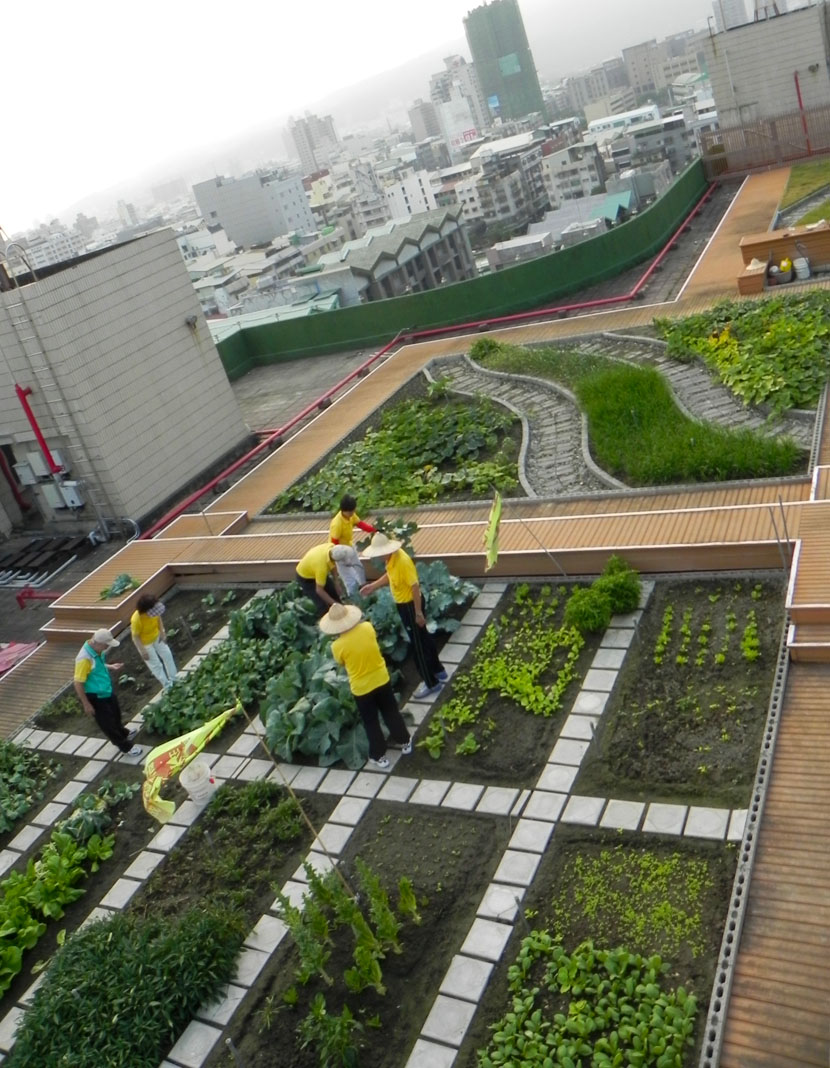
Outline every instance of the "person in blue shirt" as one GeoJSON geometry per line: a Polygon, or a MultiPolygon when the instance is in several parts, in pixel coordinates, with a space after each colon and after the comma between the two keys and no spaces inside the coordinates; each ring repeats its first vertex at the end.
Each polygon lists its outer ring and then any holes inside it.
{"type": "Polygon", "coordinates": [[[74,688],[85,714],[94,718],[102,732],[122,753],[134,758],[140,757],[144,751],[143,747],[132,744],[136,731],[128,731],[122,724],[120,707],[113,686],[111,673],[123,669],[123,663],[106,664],[105,655],[108,650],[120,644],[106,628],[97,629],[85,643],[75,659],[74,688]]]}

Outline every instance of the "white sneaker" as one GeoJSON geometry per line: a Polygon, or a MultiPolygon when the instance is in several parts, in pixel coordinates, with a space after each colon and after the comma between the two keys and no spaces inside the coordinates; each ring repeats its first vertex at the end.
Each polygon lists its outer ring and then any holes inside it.
{"type": "Polygon", "coordinates": [[[403,744],[400,748],[402,755],[407,755],[411,754],[412,750],[412,740],[410,739],[407,743],[403,744]]]}
{"type": "Polygon", "coordinates": [[[384,756],[378,759],[369,758],[368,763],[370,766],[385,770],[390,767],[390,763],[387,757],[384,756]]]}
{"type": "Polygon", "coordinates": [[[139,745],[133,745],[131,749],[123,755],[129,758],[134,758],[136,759],[140,757],[144,754],[144,748],[139,745]]]}
{"type": "Polygon", "coordinates": [[[437,693],[442,687],[442,683],[440,681],[430,688],[426,683],[422,683],[421,685],[412,695],[414,700],[423,700],[430,696],[437,693]]]}

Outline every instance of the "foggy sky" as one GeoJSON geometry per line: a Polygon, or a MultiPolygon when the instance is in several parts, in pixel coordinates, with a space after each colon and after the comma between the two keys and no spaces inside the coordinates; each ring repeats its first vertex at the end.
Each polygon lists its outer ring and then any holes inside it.
{"type": "MultiPolygon", "coordinates": [[[[58,215],[71,222],[66,208],[103,190],[100,203],[114,207],[113,187],[125,188],[152,173],[160,179],[169,160],[171,178],[182,172],[189,156],[224,155],[222,146],[256,130],[282,128],[287,117],[324,103],[342,134],[349,131],[338,122],[338,93],[427,53],[468,55],[462,21],[476,0],[415,0],[412,6],[392,0],[321,0],[309,6],[258,1],[235,7],[215,0],[146,0],[140,5],[117,5],[101,0],[79,0],[71,5],[54,0],[29,0],[28,4],[4,5],[0,72],[6,92],[0,147],[0,225],[9,234],[58,215]]],[[[550,82],[614,55],[624,47],[686,29],[704,29],[712,0],[519,0],[539,76],[550,82]]],[[[412,97],[428,95],[428,76],[412,97]]]]}

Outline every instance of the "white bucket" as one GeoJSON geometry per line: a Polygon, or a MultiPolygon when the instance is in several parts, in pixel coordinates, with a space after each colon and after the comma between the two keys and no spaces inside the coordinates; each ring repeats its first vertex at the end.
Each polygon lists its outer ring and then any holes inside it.
{"type": "Polygon", "coordinates": [[[793,260],[793,268],[795,272],[795,275],[798,280],[808,280],[811,276],[811,271],[809,261],[804,257],[800,257],[793,260]]]}
{"type": "Polygon", "coordinates": [[[180,783],[187,792],[193,802],[199,805],[205,805],[215,791],[216,787],[209,765],[203,760],[195,759],[180,772],[180,783]]]}

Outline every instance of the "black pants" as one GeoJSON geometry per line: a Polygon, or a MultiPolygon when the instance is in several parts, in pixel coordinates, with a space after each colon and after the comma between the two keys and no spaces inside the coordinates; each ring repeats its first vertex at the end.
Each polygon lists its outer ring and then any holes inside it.
{"type": "Polygon", "coordinates": [[[369,742],[369,754],[372,759],[380,759],[386,752],[386,740],[379,723],[379,716],[383,718],[391,739],[395,743],[402,745],[409,741],[410,736],[397,704],[391,682],[387,683],[364,695],[353,695],[362,719],[369,742]]]}
{"type": "MultiPolygon", "coordinates": [[[[304,595],[314,602],[316,615],[319,620],[328,610],[330,606],[319,597],[316,591],[316,582],[314,578],[308,579],[297,574],[296,579],[304,595]]],[[[334,581],[333,576],[329,575],[323,588],[335,602],[341,603],[341,598],[334,581]]]]}
{"type": "Polygon", "coordinates": [[[417,670],[424,683],[430,688],[438,684],[437,673],[444,670],[438,655],[435,643],[426,626],[418,626],[415,620],[415,612],[414,603],[409,602],[395,604],[408,636],[412,649],[417,670]]]}
{"type": "Polygon", "coordinates": [[[93,708],[95,720],[102,732],[117,748],[126,753],[131,749],[132,744],[128,739],[127,731],[121,723],[121,712],[117,697],[114,693],[106,697],[90,694],[86,695],[93,708]]]}

